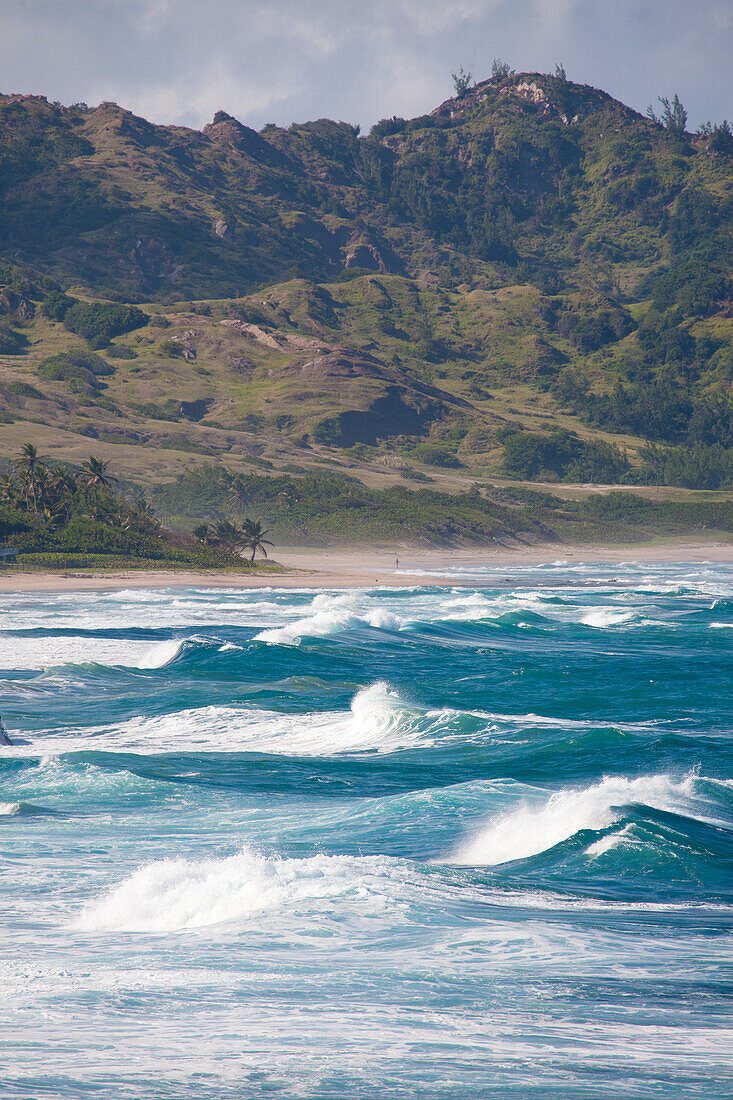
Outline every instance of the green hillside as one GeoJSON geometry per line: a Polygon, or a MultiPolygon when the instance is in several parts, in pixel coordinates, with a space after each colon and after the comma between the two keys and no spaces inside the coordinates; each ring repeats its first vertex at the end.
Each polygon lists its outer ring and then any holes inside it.
{"type": "Polygon", "coordinates": [[[507,74],[485,81],[420,118],[383,120],[367,135],[330,120],[254,132],[221,111],[203,131],[154,125],[114,105],[61,107],[40,97],[0,95],[0,456],[7,461],[30,438],[53,460],[81,464],[93,449],[131,483],[150,487],[208,466],[239,475],[347,474],[375,492],[397,487],[457,493],[540,481],[567,500],[570,486],[618,485],[642,494],[689,497],[688,489],[726,491],[733,485],[733,140],[726,125],[687,134],[678,115],[659,122],[643,117],[599,90],[543,74],[507,74]]]}

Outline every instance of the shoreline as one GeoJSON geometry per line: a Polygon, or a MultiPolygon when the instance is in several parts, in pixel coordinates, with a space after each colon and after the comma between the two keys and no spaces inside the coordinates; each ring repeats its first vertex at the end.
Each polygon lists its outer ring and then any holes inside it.
{"type": "Polygon", "coordinates": [[[273,563],[283,567],[283,572],[252,574],[187,570],[127,570],[111,571],[26,572],[9,568],[0,572],[0,593],[63,592],[175,587],[256,589],[269,588],[335,589],[339,588],[441,586],[447,582],[455,586],[476,587],[476,578],[445,574],[448,566],[502,568],[510,575],[514,568],[556,563],[579,564],[619,564],[627,562],[658,564],[705,562],[733,563],[733,543],[700,540],[617,546],[548,544],[518,549],[491,547],[455,550],[437,550],[406,547],[349,549],[280,548],[273,563]]]}

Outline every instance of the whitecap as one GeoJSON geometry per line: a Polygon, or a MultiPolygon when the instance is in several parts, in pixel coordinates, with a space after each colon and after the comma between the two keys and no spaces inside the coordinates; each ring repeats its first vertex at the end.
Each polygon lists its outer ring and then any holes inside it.
{"type": "Polygon", "coordinates": [[[567,788],[553,793],[539,805],[525,802],[513,810],[492,820],[458,848],[449,862],[467,865],[496,865],[537,855],[550,849],[581,831],[608,829],[620,820],[622,807],[636,802],[658,809],[691,814],[701,820],[712,820],[695,813],[698,808],[694,796],[697,776],[690,775],[678,781],[665,773],[631,780],[621,777],[606,778],[590,787],[578,789],[567,788]]]}
{"type": "Polygon", "coordinates": [[[634,611],[627,611],[609,607],[603,608],[592,608],[582,614],[579,620],[581,624],[599,629],[621,625],[633,621],[636,617],[634,611]]]}
{"type": "Polygon", "coordinates": [[[141,669],[152,669],[164,667],[172,662],[182,652],[186,639],[179,638],[162,641],[156,644],[146,651],[136,663],[135,667],[141,669]]]}
{"type": "Polygon", "coordinates": [[[589,845],[585,852],[586,855],[592,858],[596,858],[609,852],[625,844],[631,843],[631,829],[628,825],[619,831],[610,833],[589,845]]]}
{"type": "Polygon", "coordinates": [[[308,615],[281,626],[263,630],[255,636],[255,640],[278,644],[297,644],[302,637],[318,637],[327,636],[351,628],[369,626],[381,629],[398,629],[403,621],[394,613],[383,607],[365,608],[359,605],[358,597],[352,594],[337,595],[321,594],[313,599],[308,615]]]}
{"type": "Polygon", "coordinates": [[[47,754],[50,761],[60,754],[88,749],[138,752],[147,754],[183,751],[250,752],[312,756],[368,752],[389,753],[417,745],[429,746],[462,712],[429,710],[406,702],[383,681],[362,688],[354,697],[349,710],[292,714],[249,708],[211,706],[188,709],[160,716],[137,716],[115,726],[83,727],[63,731],[38,731],[31,746],[24,748],[13,746],[6,751],[11,755],[32,756],[47,754]]]}
{"type": "Polygon", "coordinates": [[[266,913],[317,915],[339,901],[347,901],[364,917],[384,915],[387,908],[397,905],[404,874],[400,861],[382,857],[313,856],[308,858],[269,858],[247,847],[227,858],[196,861],[182,859],[157,861],[140,867],[100,899],[87,904],[74,920],[74,928],[89,932],[120,931],[158,933],[197,929],[225,923],[245,923],[266,913]]]}

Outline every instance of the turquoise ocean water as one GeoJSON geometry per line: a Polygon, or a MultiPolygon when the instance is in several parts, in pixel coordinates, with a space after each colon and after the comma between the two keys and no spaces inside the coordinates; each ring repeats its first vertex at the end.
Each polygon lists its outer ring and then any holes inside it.
{"type": "Polygon", "coordinates": [[[0,612],[0,710],[17,745],[0,750],[0,1096],[14,1100],[231,1100],[242,1097],[733,1098],[733,567],[703,564],[596,567],[558,564],[542,567],[454,572],[472,585],[335,591],[138,590],[5,597],[0,612]]]}

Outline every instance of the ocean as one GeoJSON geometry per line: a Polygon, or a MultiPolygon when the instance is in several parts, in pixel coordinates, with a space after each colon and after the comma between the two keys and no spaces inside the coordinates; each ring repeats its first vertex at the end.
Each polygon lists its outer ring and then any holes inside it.
{"type": "Polygon", "coordinates": [[[706,564],[592,566],[558,562],[547,566],[455,569],[441,587],[304,590],[164,589],[7,595],[0,610],[0,711],[15,745],[0,749],[0,1024],[0,1094],[4,1100],[232,1100],[242,1098],[733,1098],[733,566],[706,564]]]}

